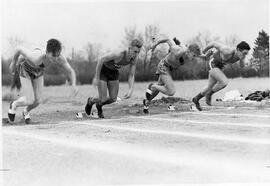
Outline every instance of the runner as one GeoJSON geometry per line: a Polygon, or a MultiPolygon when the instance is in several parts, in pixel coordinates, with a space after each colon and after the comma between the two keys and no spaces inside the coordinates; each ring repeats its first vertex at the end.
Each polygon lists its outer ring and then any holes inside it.
{"type": "Polygon", "coordinates": [[[225,65],[234,63],[238,61],[240,61],[240,67],[243,68],[244,66],[244,60],[250,49],[250,48],[249,44],[244,41],[242,41],[237,45],[236,49],[231,48],[222,44],[217,43],[213,43],[206,47],[203,51],[203,54],[204,52],[206,58],[210,57],[209,65],[210,67],[208,82],[208,86],[205,89],[192,99],[193,102],[198,110],[201,111],[202,109],[200,105],[199,100],[205,96],[206,98],[206,104],[210,106],[211,106],[211,98],[213,94],[223,89],[227,86],[228,82],[228,79],[222,70],[225,65]],[[215,51],[209,50],[213,48],[217,50],[215,51]]]}
{"type": "Polygon", "coordinates": [[[73,91],[74,95],[76,95],[78,91],[76,84],[76,76],[74,71],[67,61],[65,57],[61,53],[62,48],[61,44],[58,40],[54,39],[50,39],[47,43],[46,52],[42,52],[42,50],[38,48],[31,50],[25,49],[27,48],[18,47],[15,52],[12,63],[10,65],[10,69],[14,76],[13,81],[12,87],[20,88],[21,96],[17,100],[10,102],[10,107],[8,113],[9,121],[14,122],[17,107],[25,107],[22,113],[26,124],[30,124],[31,120],[30,111],[37,107],[41,102],[42,93],[44,84],[44,68],[49,65],[53,65],[58,64],[64,69],[68,72],[69,80],[70,78],[73,91]]]}
{"type": "Polygon", "coordinates": [[[154,99],[158,94],[160,92],[164,94],[169,96],[173,96],[175,93],[175,89],[172,77],[171,75],[172,71],[177,69],[177,68],[185,63],[185,61],[192,60],[200,55],[200,49],[198,45],[196,44],[190,44],[187,48],[183,46],[181,46],[179,41],[175,38],[174,37],[173,41],[169,39],[163,39],[157,40],[154,44],[152,48],[152,53],[158,45],[162,43],[167,43],[169,46],[169,52],[158,64],[156,73],[158,76],[158,82],[153,84],[153,83],[150,84],[146,92],[146,99],[143,100],[144,109],[144,113],[149,113],[149,105],[152,99],[154,99]],[[175,41],[177,40],[178,42],[175,41]]]}
{"type": "Polygon", "coordinates": [[[103,105],[110,104],[116,101],[119,89],[119,69],[123,66],[130,65],[128,79],[129,89],[124,98],[127,99],[131,97],[133,91],[135,74],[137,57],[139,53],[142,46],[142,42],[137,39],[133,39],[128,49],[120,52],[116,52],[111,54],[108,54],[101,58],[97,64],[95,77],[92,83],[98,87],[98,97],[89,97],[86,104],[85,109],[86,114],[90,117],[92,107],[95,103],[98,111],[99,118],[104,118],[103,111],[102,109],[103,105]],[[109,93],[109,97],[107,97],[107,88],[109,93]]]}

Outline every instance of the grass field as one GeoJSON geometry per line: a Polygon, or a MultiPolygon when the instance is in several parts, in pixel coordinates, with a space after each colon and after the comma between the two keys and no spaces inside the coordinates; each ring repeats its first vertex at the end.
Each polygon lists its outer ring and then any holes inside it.
{"type": "MultiPolygon", "coordinates": [[[[197,81],[189,81],[175,82],[177,90],[175,97],[180,97],[188,100],[176,104],[176,111],[167,111],[167,104],[158,104],[152,105],[150,115],[141,114],[142,107],[141,103],[148,83],[136,83],[134,93],[131,99],[120,101],[105,107],[104,112],[106,119],[75,119],[75,113],[83,110],[87,97],[96,94],[96,90],[90,86],[79,86],[79,95],[75,97],[69,97],[71,91],[68,86],[45,87],[43,104],[33,111],[32,115],[33,123],[26,126],[21,119],[19,108],[15,125],[5,124],[3,128],[3,165],[2,172],[5,186],[56,186],[60,185],[69,186],[78,185],[82,186],[95,185],[186,185],[198,185],[211,186],[215,185],[242,186],[265,186],[270,184],[270,101],[263,104],[241,104],[234,102],[222,103],[214,102],[214,107],[206,107],[202,100],[205,110],[201,112],[189,111],[189,100],[207,84],[206,79],[197,81]]],[[[231,79],[229,86],[224,90],[216,95],[215,98],[221,98],[226,91],[237,89],[245,96],[257,90],[264,90],[269,89],[269,78],[231,79]]],[[[128,85],[121,82],[119,96],[121,97],[126,93],[128,85]]],[[[3,116],[7,117],[8,102],[3,100],[3,116]]],[[[3,95],[8,94],[10,89],[3,87],[3,95]]]]}
{"type": "MultiPolygon", "coordinates": [[[[48,114],[52,113],[53,119],[55,114],[66,117],[74,116],[74,113],[78,112],[83,110],[85,102],[89,96],[93,96],[97,94],[97,90],[90,85],[79,86],[79,94],[75,97],[70,97],[71,94],[71,90],[69,86],[54,86],[44,87],[43,99],[43,103],[38,108],[33,111],[33,115],[48,114]]],[[[235,79],[230,79],[229,85],[223,90],[219,92],[213,96],[213,101],[217,98],[222,98],[226,91],[234,90],[237,89],[245,96],[257,90],[265,90],[270,88],[270,82],[269,78],[237,78],[235,79]]],[[[176,92],[175,97],[180,97],[189,100],[205,87],[207,84],[207,80],[190,80],[186,81],[179,81],[175,82],[176,92]]],[[[119,105],[133,105],[137,103],[141,104],[144,97],[145,91],[149,83],[136,83],[134,89],[133,95],[131,99],[122,101],[119,105]]],[[[119,97],[123,97],[127,91],[128,87],[127,83],[121,83],[120,86],[119,97]]],[[[2,87],[2,94],[5,100],[10,93],[9,87],[2,87]]],[[[8,116],[6,114],[8,106],[8,102],[4,101],[3,102],[2,113],[4,117],[8,116]]],[[[104,107],[107,108],[112,108],[116,105],[119,103],[116,103],[111,106],[104,107]]],[[[165,95],[159,94],[156,99],[159,99],[165,95]]],[[[58,119],[62,120],[62,116],[58,119]]],[[[120,111],[118,114],[122,115],[120,111]]],[[[110,113],[108,117],[111,117],[110,113]]]]}

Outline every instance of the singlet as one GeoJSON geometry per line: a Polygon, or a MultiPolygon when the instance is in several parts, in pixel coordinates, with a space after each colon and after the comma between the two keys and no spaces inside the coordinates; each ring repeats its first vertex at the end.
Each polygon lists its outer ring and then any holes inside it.
{"type": "Polygon", "coordinates": [[[136,61],[135,60],[129,61],[126,59],[127,53],[127,51],[123,51],[122,53],[123,55],[122,59],[118,62],[117,62],[114,60],[105,61],[103,64],[108,68],[112,70],[118,70],[123,66],[127,65],[132,64],[136,61]]]}
{"type": "Polygon", "coordinates": [[[239,60],[237,56],[236,57],[235,52],[233,52],[230,58],[226,59],[227,60],[222,59],[220,51],[217,52],[213,54],[213,58],[212,62],[215,66],[219,68],[223,68],[226,64],[230,64],[234,63],[234,62],[239,60]]]}
{"type": "MultiPolygon", "coordinates": [[[[35,66],[35,67],[31,65],[27,62],[28,60],[27,58],[23,58],[19,66],[20,77],[21,76],[27,78],[28,76],[33,79],[35,79],[43,75],[45,66],[44,63],[40,64],[41,65],[35,66]]],[[[37,48],[36,48],[35,50],[41,50],[37,48]]]]}
{"type": "Polygon", "coordinates": [[[184,60],[183,56],[179,57],[174,57],[177,59],[173,60],[168,60],[169,56],[169,55],[173,55],[175,54],[171,54],[172,50],[168,55],[167,53],[167,57],[166,55],[164,59],[164,64],[168,66],[173,69],[176,69],[180,66],[184,64],[184,60]]]}

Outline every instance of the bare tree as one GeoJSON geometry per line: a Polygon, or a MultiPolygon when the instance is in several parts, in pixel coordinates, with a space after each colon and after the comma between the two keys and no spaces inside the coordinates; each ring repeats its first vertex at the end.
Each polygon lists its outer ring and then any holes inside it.
{"type": "Polygon", "coordinates": [[[15,37],[11,37],[7,38],[9,45],[10,48],[12,53],[14,53],[16,48],[21,45],[25,43],[25,41],[24,41],[18,37],[16,35],[15,37]]]}
{"type": "Polygon", "coordinates": [[[188,39],[186,43],[188,44],[191,43],[197,43],[199,45],[201,49],[205,48],[208,44],[215,41],[218,42],[220,41],[220,37],[218,36],[213,35],[215,36],[213,36],[210,31],[203,31],[205,32],[200,32],[195,36],[192,38],[188,39]]]}
{"type": "Polygon", "coordinates": [[[102,56],[102,45],[98,43],[88,43],[85,48],[85,49],[87,53],[87,57],[89,62],[94,63],[96,63],[97,62],[99,57],[100,57],[101,54],[102,56]]]}
{"type": "Polygon", "coordinates": [[[236,46],[240,41],[240,37],[238,35],[234,34],[231,35],[225,38],[225,44],[230,47],[236,47],[236,46]]]}

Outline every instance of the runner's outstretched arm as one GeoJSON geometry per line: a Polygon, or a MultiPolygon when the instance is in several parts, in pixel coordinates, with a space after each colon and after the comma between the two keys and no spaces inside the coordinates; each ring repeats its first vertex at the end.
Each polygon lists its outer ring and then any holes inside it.
{"type": "Polygon", "coordinates": [[[174,41],[167,38],[162,38],[164,39],[160,39],[155,42],[151,48],[153,52],[155,49],[159,44],[166,43],[169,45],[170,49],[174,46],[176,45],[174,41]]]}
{"type": "Polygon", "coordinates": [[[222,45],[218,43],[214,42],[210,43],[202,52],[204,54],[210,49],[215,48],[219,50],[222,48],[222,45]]]}
{"type": "Polygon", "coordinates": [[[74,94],[75,96],[78,92],[78,90],[76,86],[76,75],[74,70],[67,61],[65,57],[62,54],[60,57],[60,64],[68,74],[68,76],[71,82],[71,85],[73,89],[74,94]]]}
{"type": "Polygon", "coordinates": [[[134,89],[135,75],[136,67],[136,63],[130,65],[130,70],[128,78],[128,82],[129,88],[128,92],[125,94],[124,98],[126,99],[130,98],[132,94],[134,89]]]}

